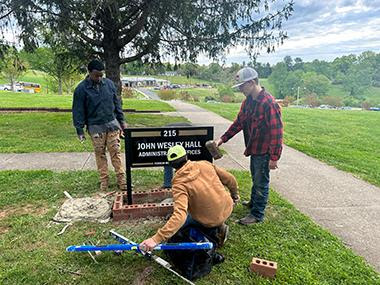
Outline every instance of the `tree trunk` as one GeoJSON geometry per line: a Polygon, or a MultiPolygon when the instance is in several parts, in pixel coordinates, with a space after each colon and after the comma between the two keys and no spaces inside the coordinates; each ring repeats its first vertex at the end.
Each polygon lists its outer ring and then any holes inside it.
{"type": "Polygon", "coordinates": [[[58,95],[62,95],[62,79],[60,76],[58,79],[58,95]]]}
{"type": "Polygon", "coordinates": [[[10,78],[11,91],[15,92],[15,83],[13,78],[10,78]]]}
{"type": "Polygon", "coordinates": [[[119,97],[121,96],[121,91],[120,70],[120,61],[121,63],[120,54],[120,50],[117,46],[116,41],[108,40],[105,37],[105,41],[104,50],[105,69],[106,77],[108,78],[114,82],[117,88],[117,92],[119,97]]]}

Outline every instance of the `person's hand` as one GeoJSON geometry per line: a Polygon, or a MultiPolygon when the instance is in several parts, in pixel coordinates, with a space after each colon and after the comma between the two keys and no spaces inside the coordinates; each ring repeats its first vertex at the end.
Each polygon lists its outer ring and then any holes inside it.
{"type": "Polygon", "coordinates": [[[146,252],[147,251],[153,251],[153,250],[155,246],[156,248],[157,244],[154,240],[153,238],[148,238],[150,239],[147,239],[140,243],[139,247],[140,249],[141,250],[146,252]]]}
{"type": "Polygon", "coordinates": [[[128,128],[128,124],[125,122],[123,122],[121,126],[122,130],[127,129],[128,128]]]}
{"type": "Polygon", "coordinates": [[[235,207],[237,205],[240,200],[240,196],[238,195],[232,195],[231,197],[233,201],[235,207]]]}
{"type": "Polygon", "coordinates": [[[221,138],[220,137],[216,143],[217,147],[219,147],[222,143],[223,145],[223,142],[221,138]]]}
{"type": "Polygon", "coordinates": [[[78,138],[81,143],[85,143],[84,142],[86,139],[85,135],[83,134],[79,135],[78,134],[78,138]]]}
{"type": "Polygon", "coordinates": [[[277,163],[277,161],[270,160],[269,163],[269,168],[272,170],[274,170],[278,168],[277,163]]]}
{"type": "Polygon", "coordinates": [[[123,122],[120,127],[120,138],[124,138],[125,137],[124,130],[128,128],[128,124],[125,122],[123,122]]]}

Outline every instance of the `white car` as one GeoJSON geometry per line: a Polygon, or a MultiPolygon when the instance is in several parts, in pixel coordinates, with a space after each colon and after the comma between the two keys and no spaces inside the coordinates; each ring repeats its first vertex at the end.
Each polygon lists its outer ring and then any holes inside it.
{"type": "MultiPolygon", "coordinates": [[[[12,88],[10,84],[3,84],[1,85],[0,86],[0,90],[11,91],[12,91],[12,88]]],[[[17,84],[15,84],[14,87],[14,91],[19,92],[20,92],[24,89],[23,88],[21,85],[17,84]]]]}

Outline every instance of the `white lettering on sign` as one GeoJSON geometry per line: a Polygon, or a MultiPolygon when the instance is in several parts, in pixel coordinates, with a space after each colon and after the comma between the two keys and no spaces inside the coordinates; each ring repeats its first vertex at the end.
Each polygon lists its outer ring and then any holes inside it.
{"type": "Polygon", "coordinates": [[[167,152],[165,151],[155,151],[151,152],[139,152],[138,157],[153,157],[162,156],[166,156],[167,152]]]}
{"type": "Polygon", "coordinates": [[[202,152],[198,149],[194,149],[196,150],[189,150],[185,151],[188,153],[186,154],[193,155],[200,155],[201,153],[202,152]]]}
{"type": "Polygon", "coordinates": [[[183,145],[185,149],[192,148],[197,148],[201,147],[201,145],[200,141],[186,141],[184,145],[183,145]]]}
{"type": "Polygon", "coordinates": [[[155,143],[151,142],[152,143],[138,143],[137,150],[155,149],[155,143]]]}
{"type": "Polygon", "coordinates": [[[166,137],[173,137],[177,135],[177,134],[176,130],[164,130],[163,132],[163,136],[166,137]]]}

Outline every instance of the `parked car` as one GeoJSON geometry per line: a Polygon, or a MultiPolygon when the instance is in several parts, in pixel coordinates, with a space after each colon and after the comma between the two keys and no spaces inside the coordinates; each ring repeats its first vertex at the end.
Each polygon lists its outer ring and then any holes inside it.
{"type": "MultiPolygon", "coordinates": [[[[1,85],[0,86],[0,90],[11,91],[12,89],[11,85],[9,84],[3,84],[1,85]]],[[[24,89],[23,88],[20,84],[16,83],[14,86],[14,91],[19,92],[20,92],[24,89]]]]}
{"type": "Polygon", "coordinates": [[[4,90],[7,91],[11,90],[11,86],[7,84],[4,84],[0,85],[0,90],[4,90]]]}
{"type": "Polygon", "coordinates": [[[371,111],[380,111],[380,107],[372,107],[368,109],[371,111]]]}

